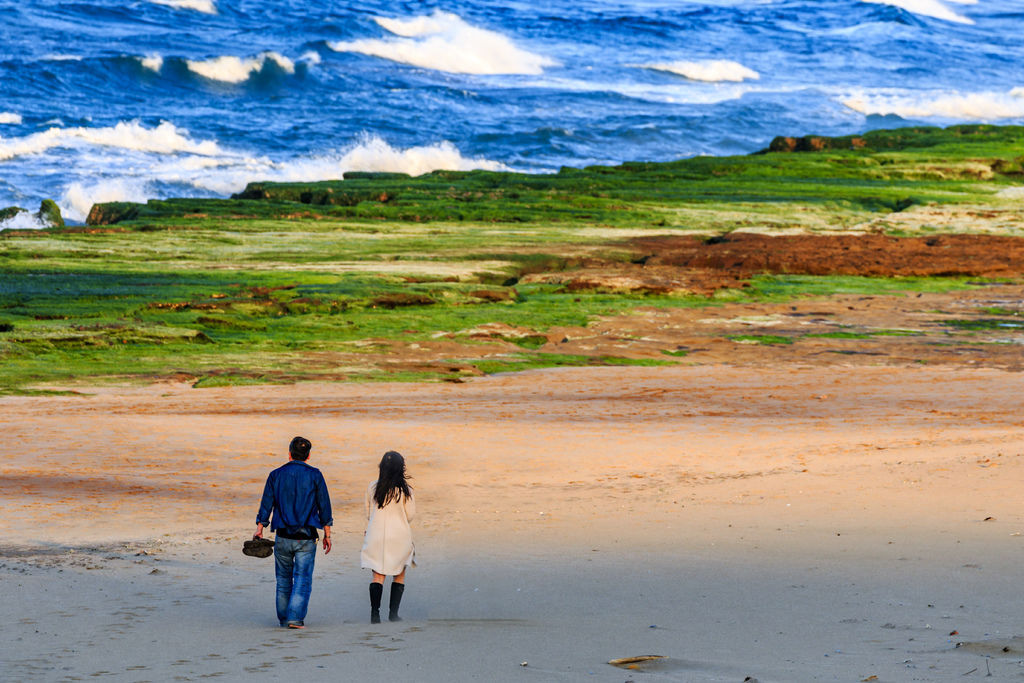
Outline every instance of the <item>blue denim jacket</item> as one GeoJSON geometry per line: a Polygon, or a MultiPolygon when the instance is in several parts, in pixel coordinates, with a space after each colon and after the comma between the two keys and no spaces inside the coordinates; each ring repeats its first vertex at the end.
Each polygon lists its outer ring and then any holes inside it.
{"type": "Polygon", "coordinates": [[[326,483],[320,471],[304,462],[293,460],[271,472],[267,479],[256,521],[267,526],[273,510],[273,518],[268,525],[272,531],[282,530],[293,535],[304,529],[311,530],[315,538],[315,529],[333,525],[332,509],[326,483]]]}

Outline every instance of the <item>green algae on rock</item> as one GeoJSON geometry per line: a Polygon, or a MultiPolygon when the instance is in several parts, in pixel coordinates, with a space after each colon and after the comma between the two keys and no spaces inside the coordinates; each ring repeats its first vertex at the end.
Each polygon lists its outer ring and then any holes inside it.
{"type": "Polygon", "coordinates": [[[41,203],[40,208],[36,215],[40,222],[49,227],[55,227],[60,228],[65,227],[65,223],[58,205],[51,199],[44,199],[41,203]]]}
{"type": "Polygon", "coordinates": [[[540,174],[488,171],[436,171],[415,177],[397,173],[346,173],[344,179],[313,182],[254,182],[230,199],[189,199],[151,200],[145,204],[117,203],[95,205],[87,221],[91,226],[124,222],[157,227],[190,217],[371,221],[501,223],[561,223],[581,225],[694,227],[695,212],[761,205],[776,206],[780,212],[823,206],[843,224],[850,224],[870,213],[899,212],[916,205],[981,202],[1001,187],[1019,183],[1024,152],[1024,127],[978,125],[943,128],[923,127],[869,132],[859,136],[776,138],[768,150],[748,156],[698,157],[668,162],[629,162],[614,166],[565,167],[554,173],[540,174]]]}

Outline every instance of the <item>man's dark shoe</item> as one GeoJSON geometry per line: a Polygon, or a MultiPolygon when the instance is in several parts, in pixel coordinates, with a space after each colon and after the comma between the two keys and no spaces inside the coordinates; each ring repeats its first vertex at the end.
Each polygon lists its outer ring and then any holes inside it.
{"type": "Polygon", "coordinates": [[[244,542],[242,551],[244,555],[263,558],[268,557],[274,554],[274,541],[257,537],[244,542]]]}

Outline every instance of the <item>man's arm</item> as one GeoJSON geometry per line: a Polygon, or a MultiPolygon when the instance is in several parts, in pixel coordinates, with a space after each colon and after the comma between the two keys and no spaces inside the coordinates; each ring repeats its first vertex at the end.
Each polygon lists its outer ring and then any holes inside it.
{"type": "Polygon", "coordinates": [[[321,474],[317,479],[316,484],[316,492],[317,504],[319,508],[321,522],[324,532],[323,545],[325,554],[329,553],[331,549],[331,528],[333,524],[333,514],[329,494],[326,483],[321,474]]]}
{"type": "Polygon", "coordinates": [[[256,523],[257,529],[253,537],[262,538],[263,528],[269,525],[270,516],[273,509],[274,501],[273,482],[272,484],[273,473],[268,475],[257,516],[256,523]]]}

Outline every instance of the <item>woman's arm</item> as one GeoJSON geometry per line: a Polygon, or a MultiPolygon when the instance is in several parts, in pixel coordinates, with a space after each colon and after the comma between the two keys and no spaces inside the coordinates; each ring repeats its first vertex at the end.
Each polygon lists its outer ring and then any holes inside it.
{"type": "Polygon", "coordinates": [[[403,497],[403,501],[406,517],[409,522],[414,518],[416,511],[415,499],[411,496],[403,497]]]}

